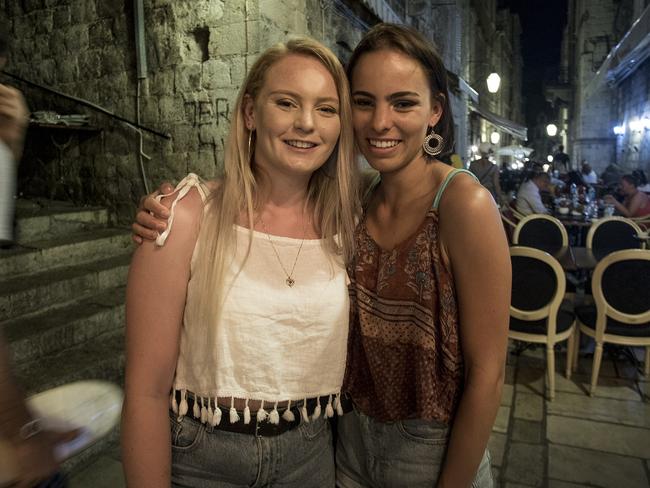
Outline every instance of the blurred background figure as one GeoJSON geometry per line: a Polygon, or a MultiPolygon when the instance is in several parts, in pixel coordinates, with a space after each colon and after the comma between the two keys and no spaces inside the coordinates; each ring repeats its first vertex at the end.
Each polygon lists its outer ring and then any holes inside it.
{"type": "Polygon", "coordinates": [[[560,145],[558,148],[558,152],[554,154],[552,163],[554,171],[558,171],[560,174],[564,174],[568,172],[570,168],[570,159],[568,155],[564,151],[564,146],[560,145]]]}
{"type": "Polygon", "coordinates": [[[650,196],[643,192],[638,190],[637,185],[637,181],[633,175],[629,174],[622,177],[619,184],[619,188],[620,192],[623,196],[623,202],[619,202],[612,194],[605,195],[604,199],[607,204],[613,205],[618,213],[626,217],[642,217],[650,214],[650,196]]]}
{"type": "Polygon", "coordinates": [[[520,186],[516,199],[516,210],[524,215],[537,214],[546,214],[550,212],[543,203],[541,193],[543,191],[550,192],[550,177],[548,173],[544,172],[536,172],[531,177],[520,186]]]}
{"type": "Polygon", "coordinates": [[[637,188],[638,190],[646,193],[650,193],[650,185],[645,174],[643,170],[637,169],[632,172],[632,176],[633,175],[637,182],[637,188]]]}
{"type": "Polygon", "coordinates": [[[592,185],[598,183],[598,177],[596,173],[592,168],[590,164],[585,160],[583,160],[581,166],[581,172],[582,180],[585,185],[592,185]]]}
{"type": "Polygon", "coordinates": [[[622,169],[615,163],[610,163],[605,169],[601,175],[601,179],[603,184],[608,192],[615,192],[620,180],[623,175],[622,169]]]}
{"type": "Polygon", "coordinates": [[[500,174],[498,166],[489,160],[489,155],[492,151],[490,143],[482,142],[479,146],[479,151],[481,158],[472,162],[469,167],[469,170],[476,176],[479,181],[492,195],[497,204],[501,203],[503,199],[499,178],[500,174]]]}
{"type": "MultiPolygon", "coordinates": [[[[13,87],[0,83],[0,246],[5,247],[13,242],[14,203],[16,183],[17,165],[22,153],[23,142],[25,131],[28,121],[27,109],[21,93],[13,87]]],[[[7,61],[8,45],[8,38],[7,31],[4,25],[0,24],[0,72],[4,67],[7,61]]]]}

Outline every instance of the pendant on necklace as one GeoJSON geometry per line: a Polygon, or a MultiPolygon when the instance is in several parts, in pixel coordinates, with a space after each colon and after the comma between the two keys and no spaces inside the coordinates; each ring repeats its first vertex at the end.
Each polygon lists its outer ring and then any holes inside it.
{"type": "Polygon", "coordinates": [[[285,281],[287,285],[287,286],[292,287],[294,286],[295,282],[291,277],[287,277],[287,279],[285,281]]]}

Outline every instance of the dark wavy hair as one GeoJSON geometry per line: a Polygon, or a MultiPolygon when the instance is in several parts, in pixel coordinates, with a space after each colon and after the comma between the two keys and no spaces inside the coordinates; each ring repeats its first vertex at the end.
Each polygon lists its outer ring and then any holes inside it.
{"type": "Polygon", "coordinates": [[[639,186],[639,181],[637,177],[633,174],[626,174],[621,177],[621,180],[623,180],[632,185],[635,187],[639,186]]]}
{"type": "MultiPolygon", "coordinates": [[[[442,159],[449,155],[453,152],[455,144],[453,116],[449,99],[447,71],[437,50],[432,43],[416,30],[408,26],[386,23],[380,23],[369,30],[363,37],[353,52],[347,66],[348,79],[352,82],[352,74],[360,59],[364,54],[384,49],[393,49],[401,52],[417,61],[423,69],[429,83],[433,99],[437,100],[442,105],[442,117],[432,129],[444,138],[442,151],[437,157],[442,159]]],[[[429,160],[436,159],[424,153],[425,157],[429,160]]]]}

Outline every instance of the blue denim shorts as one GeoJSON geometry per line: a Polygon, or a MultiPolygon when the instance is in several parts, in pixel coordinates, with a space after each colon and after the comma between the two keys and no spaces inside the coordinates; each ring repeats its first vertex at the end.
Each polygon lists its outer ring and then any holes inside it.
{"type": "MultiPolygon", "coordinates": [[[[336,481],[339,488],[403,488],[434,487],[441,471],[449,436],[449,427],[436,421],[414,419],[388,423],[378,422],[354,409],[338,419],[336,462],[336,481]]],[[[494,484],[491,470],[489,453],[486,449],[471,488],[492,488],[494,484]]]]}
{"type": "Polygon", "coordinates": [[[180,420],[170,411],[172,455],[172,487],[220,488],[280,486],[284,488],[325,487],[335,487],[334,459],[330,423],[323,417],[307,422],[302,421],[299,426],[278,436],[266,437],[217,430],[187,415],[180,420]]]}

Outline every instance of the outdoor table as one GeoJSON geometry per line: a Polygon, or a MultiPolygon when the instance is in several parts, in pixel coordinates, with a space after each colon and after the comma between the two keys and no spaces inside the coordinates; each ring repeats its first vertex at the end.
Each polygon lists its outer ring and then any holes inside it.
{"type": "Polygon", "coordinates": [[[592,224],[592,220],[584,217],[584,215],[576,216],[578,215],[566,214],[561,214],[556,211],[551,214],[562,223],[570,235],[572,243],[576,245],[583,245],[586,238],[584,231],[585,228],[589,228],[592,224]]]}

